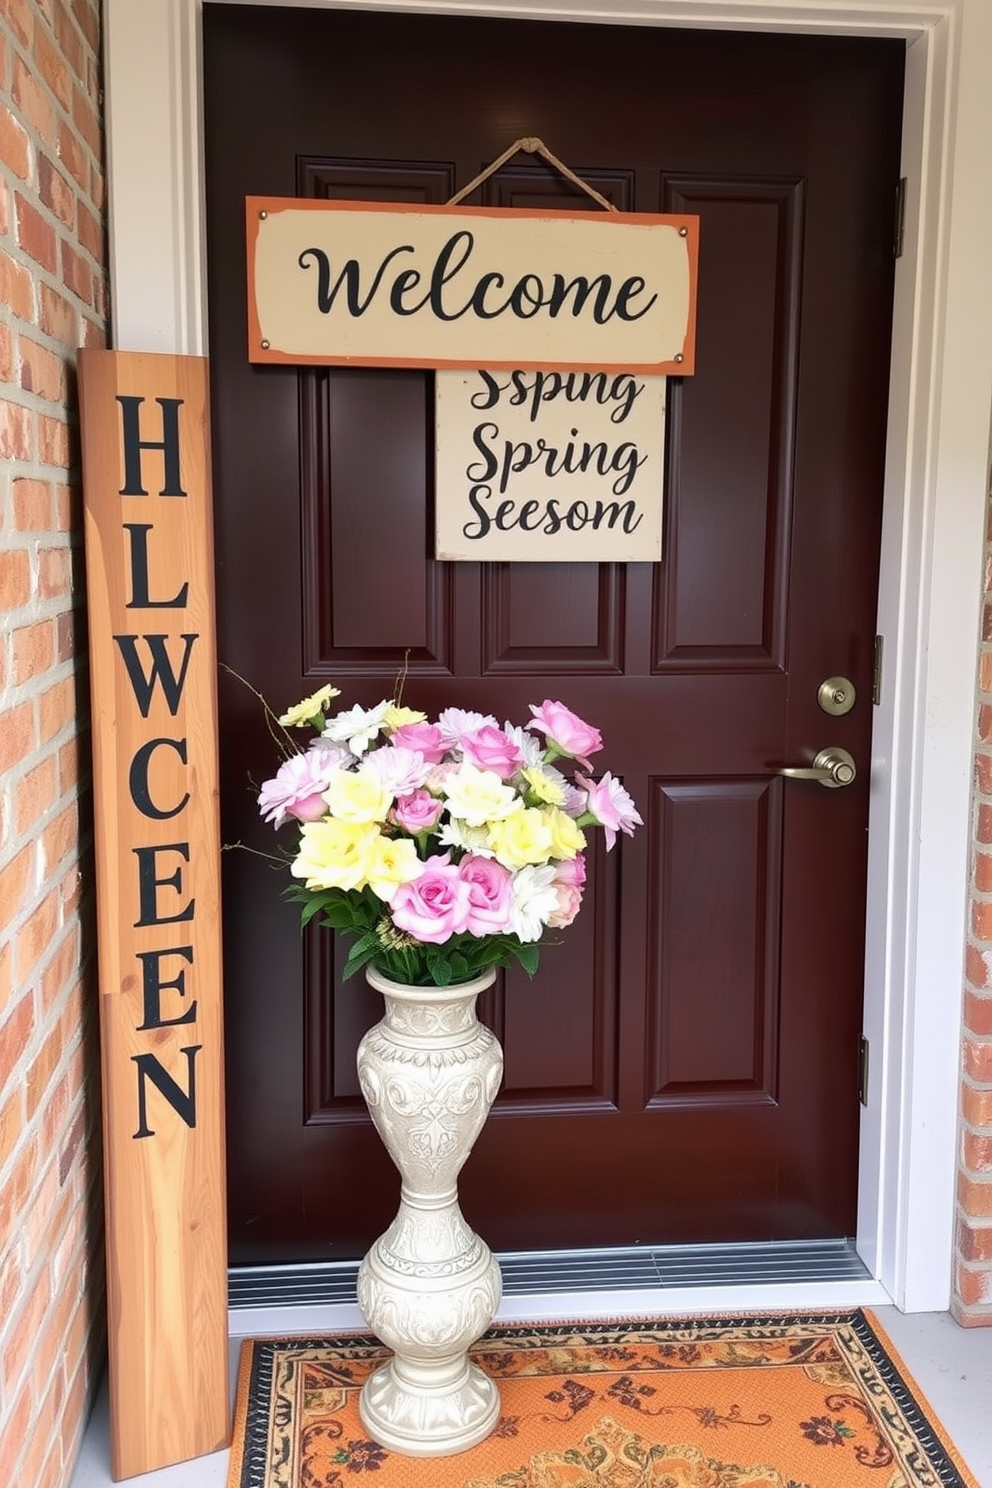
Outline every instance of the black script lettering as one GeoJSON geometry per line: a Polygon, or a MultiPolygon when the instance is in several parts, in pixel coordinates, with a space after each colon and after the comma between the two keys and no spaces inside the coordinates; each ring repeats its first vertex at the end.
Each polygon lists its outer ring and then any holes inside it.
{"type": "Polygon", "coordinates": [[[623,503],[613,502],[605,503],[598,499],[595,507],[592,525],[598,531],[605,521],[611,531],[619,520],[625,533],[632,533],[640,524],[644,516],[637,511],[636,505],[631,499],[623,503]],[[624,516],[619,516],[622,510],[624,516]]]}
{"type": "Polygon", "coordinates": [[[496,473],[499,467],[499,463],[492,451],[487,447],[486,440],[490,433],[495,439],[499,434],[499,426],[494,423],[485,423],[477,426],[473,433],[473,442],[484,458],[484,464],[473,463],[467,467],[466,474],[470,481],[481,483],[489,481],[496,473]]]}
{"type": "Polygon", "coordinates": [[[550,499],[547,503],[547,516],[542,530],[551,535],[556,534],[560,529],[562,525],[562,519],[557,501],[550,499]]]}
{"type": "Polygon", "coordinates": [[[123,528],[129,535],[131,586],[131,599],[127,601],[126,608],[183,608],[188,602],[189,583],[185,581],[176,595],[171,599],[153,600],[150,596],[148,551],[148,532],[152,530],[152,524],[124,523],[123,528]]]}
{"type": "Polygon", "coordinates": [[[505,285],[505,277],[497,272],[490,272],[483,275],[478,282],[471,298],[471,306],[478,318],[483,319],[495,319],[505,310],[506,304],[500,305],[491,310],[485,307],[485,298],[490,288],[494,286],[501,288],[505,285]]]}
{"type": "Polygon", "coordinates": [[[184,1090],[172,1077],[155,1055],[147,1053],[131,1057],[138,1070],[138,1094],[139,1126],[132,1138],[137,1139],[153,1136],[157,1133],[147,1124],[146,1083],[149,1079],[189,1128],[195,1129],[196,1123],[195,1057],[203,1045],[197,1045],[183,1048],[179,1051],[186,1056],[188,1090],[184,1090]]]}
{"type": "Polygon", "coordinates": [[[657,301],[657,293],[653,294],[644,307],[635,313],[630,313],[627,308],[629,301],[642,293],[646,287],[646,282],[642,276],[632,276],[623,282],[617,293],[616,312],[621,319],[628,321],[633,321],[643,317],[657,301]]]}
{"type": "Polygon", "coordinates": [[[411,269],[404,271],[397,276],[393,284],[390,294],[390,305],[393,313],[403,316],[408,316],[414,314],[423,307],[423,300],[412,306],[405,306],[402,299],[408,292],[416,288],[421,282],[422,276],[418,270],[411,269]]]}
{"type": "Polygon", "coordinates": [[[172,843],[139,847],[132,850],[138,860],[139,918],[134,924],[134,928],[192,920],[195,914],[195,898],[191,898],[179,912],[172,914],[161,914],[158,903],[158,889],[164,887],[172,888],[178,896],[182,894],[182,866],[177,866],[174,873],[160,878],[156,876],[158,864],[156,860],[159,853],[176,853],[188,864],[190,860],[189,843],[172,843]]]}
{"type": "Polygon", "coordinates": [[[470,488],[468,494],[469,503],[478,518],[478,523],[469,522],[463,525],[462,532],[465,537],[471,540],[484,538],[490,529],[491,521],[489,514],[479,502],[491,499],[492,491],[489,485],[477,485],[470,488]]]}
{"type": "Polygon", "coordinates": [[[484,411],[498,403],[502,392],[509,388],[510,383],[502,384],[487,371],[480,370],[478,374],[483,381],[484,385],[482,392],[474,393],[470,399],[470,405],[480,411],[484,411]]]}
{"type": "Polygon", "coordinates": [[[497,406],[505,393],[510,393],[507,402],[512,408],[528,405],[528,418],[531,423],[537,422],[543,405],[563,396],[568,402],[585,403],[591,401],[602,407],[615,403],[609,414],[611,422],[618,425],[625,421],[645,386],[630,374],[610,375],[604,372],[511,371],[508,381],[501,382],[488,371],[480,370],[478,374],[484,386],[470,397],[470,405],[481,412],[497,406]]]}
{"type": "Polygon", "coordinates": [[[509,298],[509,307],[518,318],[527,319],[533,318],[545,304],[543,283],[537,275],[527,273],[517,282],[509,298]]]}
{"type": "MultiPolygon", "coordinates": [[[[463,272],[475,249],[475,235],[465,227],[453,233],[441,247],[430,272],[428,292],[415,302],[410,298],[426,276],[426,270],[407,268],[392,274],[387,292],[392,313],[408,317],[428,308],[438,321],[454,322],[471,313],[478,321],[490,321],[506,313],[527,321],[545,311],[551,320],[569,314],[574,320],[588,312],[595,323],[603,326],[616,316],[625,321],[637,321],[649,312],[659,297],[654,293],[638,308],[648,283],[641,275],[631,275],[616,286],[611,275],[604,273],[591,277],[579,274],[568,280],[562,272],[551,272],[549,284],[535,271],[524,271],[507,292],[505,275],[492,269],[479,274],[473,285],[463,272]],[[447,288],[459,275],[464,282],[463,301],[457,309],[447,288]]],[[[297,265],[306,271],[317,265],[316,306],[321,315],[330,313],[343,286],[346,313],[356,319],[367,313],[397,256],[416,252],[414,245],[404,244],[391,249],[380,261],[363,295],[361,262],[357,257],[346,260],[335,280],[328,252],[314,245],[299,252],[297,265]]]]}
{"type": "Polygon", "coordinates": [[[572,317],[577,318],[583,311],[594,285],[598,286],[592,312],[594,321],[601,325],[607,323],[616,314],[628,322],[639,319],[648,312],[657,300],[657,294],[653,295],[646,305],[634,314],[627,309],[628,302],[644,291],[646,281],[640,276],[633,276],[623,281],[617,291],[613,307],[608,307],[613,286],[611,276],[602,273],[591,280],[580,275],[566,282],[563,275],[556,272],[553,276],[552,287],[547,302],[550,316],[555,319],[565,307],[569,296],[574,290],[574,298],[571,310],[572,317]]]}
{"type": "Polygon", "coordinates": [[[546,478],[593,471],[601,477],[616,471],[617,479],[611,483],[614,494],[623,496],[630,487],[638,469],[648,457],[640,457],[636,445],[624,441],[613,450],[603,441],[577,443],[578,429],[571,429],[572,438],[561,449],[540,437],[533,442],[503,439],[501,456],[490,445],[499,441],[499,425],[488,422],[477,426],[473,432],[473,443],[485,459],[483,463],[474,462],[465,469],[469,482],[479,485],[490,481],[498,474],[498,492],[505,495],[513,476],[534,467],[541,470],[546,478]]]}
{"type": "Polygon", "coordinates": [[[619,445],[614,452],[609,468],[620,473],[617,480],[613,482],[612,489],[615,494],[622,495],[628,491],[640,466],[645,463],[647,456],[639,457],[636,446],[628,441],[619,445]]]}
{"type": "Polygon", "coordinates": [[[125,479],[119,495],[148,495],[142,484],[142,450],[159,450],[163,452],[165,483],[159,494],[163,496],[185,497],[187,493],[182,489],[180,466],[179,413],[184,400],[167,398],[155,399],[162,410],[163,439],[159,441],[140,439],[140,408],[145,399],[139,396],[117,395],[117,400],[121,407],[125,479]]]}
{"type": "Polygon", "coordinates": [[[143,815],[154,820],[164,820],[175,816],[184,810],[190,799],[190,793],[186,792],[175,806],[166,809],[156,806],[151,797],[149,783],[149,773],[152,756],[158,747],[168,747],[176,752],[183,764],[187,765],[187,746],[185,738],[178,740],[166,737],[149,740],[138,749],[133,757],[129,772],[129,791],[132,802],[143,815]]]}
{"type": "Polygon", "coordinates": [[[136,953],[142,964],[142,990],[143,1020],[137,1031],[143,1031],[190,1023],[196,1019],[197,1001],[193,1001],[184,1013],[174,1018],[163,1018],[161,1010],[161,995],[164,990],[174,989],[180,997],[185,997],[185,969],[181,968],[172,981],[162,981],[160,963],[163,958],[170,956],[179,956],[191,965],[193,961],[193,946],[183,946],[136,953]]]}
{"type": "Polygon", "coordinates": [[[474,235],[466,230],[461,230],[450,237],[441,250],[432,273],[429,299],[433,313],[444,322],[460,319],[472,306],[471,298],[460,311],[450,313],[445,310],[442,297],[444,286],[455,277],[470,257],[474,247],[474,235]],[[451,263],[457,248],[462,248],[461,257],[451,263]]]}
{"type": "Polygon", "coordinates": [[[142,716],[147,719],[156,683],[160,683],[171,714],[174,718],[178,710],[193,645],[198,638],[198,634],[184,634],[180,637],[185,643],[184,656],[178,677],[173,667],[166,648],[167,634],[137,637],[130,635],[117,635],[113,637],[120,650],[142,716]],[[146,675],[138,655],[138,639],[145,641],[151,656],[151,671],[146,675]]]}
{"type": "Polygon", "coordinates": [[[413,245],[400,245],[390,251],[380,265],[364,300],[360,296],[360,266],[357,260],[349,258],[332,287],[330,282],[331,267],[328,255],[320,248],[311,248],[301,251],[298,260],[299,266],[305,270],[309,268],[308,259],[312,258],[318,266],[317,305],[319,313],[329,315],[343,281],[346,286],[345,292],[348,314],[356,318],[361,317],[367,310],[375,297],[388,266],[400,254],[414,251],[413,245]]]}
{"type": "Polygon", "coordinates": [[[569,294],[574,290],[574,300],[570,311],[574,319],[582,313],[594,285],[598,286],[593,311],[593,318],[599,325],[611,318],[612,312],[608,312],[606,307],[612,284],[610,276],[602,274],[591,280],[581,275],[567,282],[562,274],[554,274],[549,306],[551,316],[556,318],[565,307],[569,294]]]}
{"type": "Polygon", "coordinates": [[[533,498],[518,504],[510,498],[501,500],[493,513],[484,505],[493,499],[492,486],[476,485],[469,489],[468,500],[478,520],[463,524],[462,534],[471,541],[485,538],[493,527],[504,532],[520,527],[524,531],[556,535],[564,526],[576,533],[589,526],[596,532],[605,526],[612,530],[619,523],[627,534],[636,530],[644,518],[633,500],[622,503],[597,500],[593,507],[580,498],[563,508],[553,497],[542,504],[533,498]]]}

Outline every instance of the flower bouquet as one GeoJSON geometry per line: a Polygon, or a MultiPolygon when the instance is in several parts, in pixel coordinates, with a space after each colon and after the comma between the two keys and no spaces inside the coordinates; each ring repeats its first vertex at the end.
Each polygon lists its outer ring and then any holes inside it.
{"type": "Polygon", "coordinates": [[[392,701],[327,713],[337,690],[327,685],[278,718],[282,729],[309,728],[317,732],[307,747],[290,751],[275,776],[263,784],[258,799],[261,815],[275,827],[296,823],[299,841],[288,867],[294,881],[286,893],[303,904],[302,923],[319,914],[322,923],[353,938],[343,975],[347,978],[370,962],[392,980],[414,986],[449,986],[515,960],[533,976],[544,931],[567,927],[579,911],[585,880],[585,827],[602,826],[609,851],[619,830],[630,835],[641,819],[626,789],[608,773],[591,779],[589,757],[603,746],[600,733],[556,700],[529,706],[533,717],[525,726],[500,725],[493,716],[456,708],[445,708],[435,720],[392,701]]]}

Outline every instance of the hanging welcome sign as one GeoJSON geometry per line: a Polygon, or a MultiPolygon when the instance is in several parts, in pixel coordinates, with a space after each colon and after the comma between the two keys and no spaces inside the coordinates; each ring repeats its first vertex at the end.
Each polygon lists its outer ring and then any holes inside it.
{"type": "Polygon", "coordinates": [[[438,372],[436,406],[436,556],[441,559],[487,561],[658,561],[661,555],[665,379],[623,371],[486,370],[438,372]]]}
{"type": "Polygon", "coordinates": [[[693,372],[698,218],[622,212],[594,213],[251,197],[247,199],[249,360],[261,362],[520,370],[589,368],[644,374],[693,372]]]}

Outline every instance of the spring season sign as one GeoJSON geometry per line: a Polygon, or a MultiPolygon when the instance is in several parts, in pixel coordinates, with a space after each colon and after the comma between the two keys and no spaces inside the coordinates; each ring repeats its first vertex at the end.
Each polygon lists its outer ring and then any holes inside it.
{"type": "Polygon", "coordinates": [[[103,1092],[112,1458],[114,1478],[132,1476],[214,1450],[225,1443],[228,1425],[226,1243],[220,930],[218,784],[207,369],[204,359],[88,349],[79,354],[92,721],[100,1020],[103,1092]]]}
{"type": "Polygon", "coordinates": [[[628,372],[494,369],[436,373],[436,558],[484,561],[654,562],[661,557],[665,378],[628,372]]]}
{"type": "Polygon", "coordinates": [[[698,219],[692,216],[550,211],[250,197],[246,201],[248,265],[248,352],[250,361],[510,370],[590,368],[647,374],[693,372],[698,219]]]}

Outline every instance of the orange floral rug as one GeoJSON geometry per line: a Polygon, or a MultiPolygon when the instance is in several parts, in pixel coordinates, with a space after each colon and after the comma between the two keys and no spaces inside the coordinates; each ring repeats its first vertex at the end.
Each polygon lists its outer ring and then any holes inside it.
{"type": "Polygon", "coordinates": [[[870,1312],[496,1327],[471,1351],[478,1364],[499,1382],[502,1413],[494,1432],[484,1443],[455,1456],[419,1459],[397,1455],[368,1440],[358,1413],[357,1392],[388,1354],[369,1336],[250,1340],[243,1345],[229,1488],[863,1488],[977,1488],[870,1312]]]}

